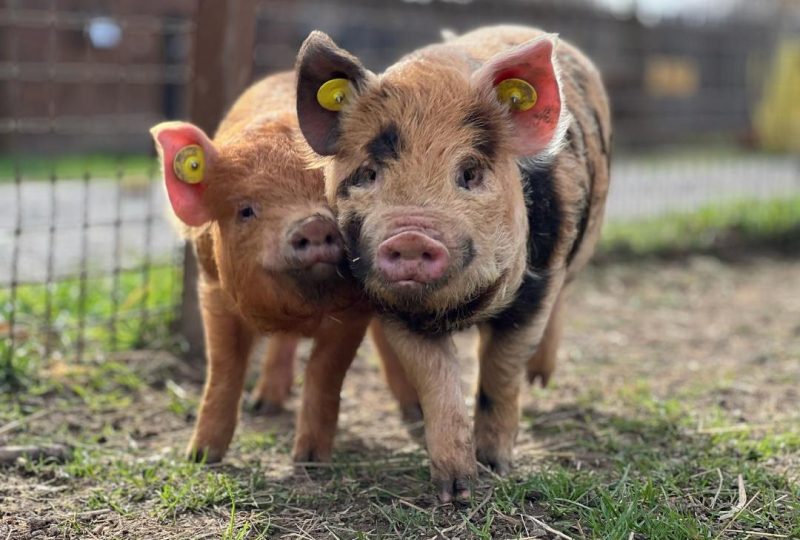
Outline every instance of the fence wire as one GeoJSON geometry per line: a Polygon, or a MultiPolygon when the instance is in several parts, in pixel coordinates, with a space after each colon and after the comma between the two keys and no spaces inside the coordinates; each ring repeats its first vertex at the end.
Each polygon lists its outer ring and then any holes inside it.
{"type": "MultiPolygon", "coordinates": [[[[0,361],[9,365],[28,354],[74,358],[142,346],[160,346],[172,339],[169,325],[179,311],[182,263],[180,244],[168,219],[147,128],[164,119],[185,118],[192,75],[188,60],[194,36],[197,0],[149,0],[112,2],[105,6],[89,0],[5,0],[0,7],[0,361]]],[[[292,67],[297,48],[311,29],[323,29],[377,72],[416,47],[439,40],[442,28],[460,32],[481,25],[508,21],[544,27],[579,45],[602,70],[613,102],[617,143],[608,211],[610,221],[645,219],[743,200],[800,198],[800,160],[784,136],[771,137],[780,146],[769,154],[758,150],[756,121],[771,85],[800,96],[798,76],[783,76],[777,54],[799,40],[797,29],[770,21],[732,21],[702,25],[676,20],[653,27],[599,12],[578,2],[487,1],[410,3],[399,0],[272,0],[259,3],[253,18],[257,28],[253,60],[256,75],[292,67]]]]}
{"type": "Polygon", "coordinates": [[[165,118],[181,115],[185,109],[183,93],[190,74],[185,56],[191,43],[193,2],[140,2],[131,13],[129,4],[119,3],[109,10],[98,10],[86,2],[48,0],[31,8],[29,2],[7,1],[0,11],[0,143],[0,359],[8,366],[31,353],[80,360],[86,355],[161,343],[170,339],[169,323],[175,316],[180,296],[180,246],[165,213],[147,128],[165,118]],[[117,43],[97,43],[96,24],[117,43]]]}

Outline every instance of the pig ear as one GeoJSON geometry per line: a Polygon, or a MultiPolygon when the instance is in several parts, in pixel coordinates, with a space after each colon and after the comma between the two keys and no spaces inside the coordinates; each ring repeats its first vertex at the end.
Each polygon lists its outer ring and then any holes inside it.
{"type": "Polygon", "coordinates": [[[184,122],[164,122],[150,129],[161,159],[162,172],[169,200],[174,212],[181,221],[190,226],[200,226],[211,220],[211,216],[203,202],[203,193],[207,186],[207,177],[216,155],[214,145],[203,131],[192,124],[184,122]]]}
{"type": "Polygon", "coordinates": [[[300,128],[311,148],[320,155],[332,155],[336,153],[339,134],[339,112],[364,85],[369,73],[355,56],[340,48],[325,34],[315,30],[306,38],[298,54],[296,68],[298,78],[297,83],[297,111],[300,128]]]}
{"type": "Polygon", "coordinates": [[[556,67],[554,51],[557,43],[557,35],[547,35],[525,43],[520,46],[495,56],[473,74],[473,84],[479,88],[492,88],[497,99],[508,108],[513,124],[513,148],[520,156],[534,156],[553,152],[561,143],[567,123],[566,113],[556,67]]]}

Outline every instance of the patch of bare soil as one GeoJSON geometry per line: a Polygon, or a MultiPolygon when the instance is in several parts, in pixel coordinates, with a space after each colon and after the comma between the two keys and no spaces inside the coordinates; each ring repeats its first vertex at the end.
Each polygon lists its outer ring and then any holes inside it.
{"type": "MultiPolygon", "coordinates": [[[[703,433],[721,429],[767,429],[800,420],[800,262],[764,256],[731,266],[710,257],[699,256],[667,262],[650,261],[591,267],[571,289],[567,327],[558,369],[548,389],[526,391],[514,475],[534,474],[553,462],[602,469],[608,456],[581,438],[596,438],[604,417],[635,417],[654,400],[676,400],[691,411],[692,424],[681,428],[703,433]]],[[[247,498],[238,498],[234,526],[260,521],[268,510],[271,535],[302,538],[351,537],[358,531],[403,538],[403,512],[434,511],[436,523],[453,523],[443,536],[471,536],[462,523],[466,513],[448,506],[438,506],[428,485],[423,452],[407,431],[384,384],[369,344],[364,344],[345,383],[335,461],[341,465],[297,471],[291,465],[292,413],[260,418],[245,410],[225,464],[210,469],[242,479],[254,477],[247,498]],[[377,502],[395,501],[395,515],[381,517],[377,502]]],[[[80,475],[73,470],[20,464],[0,470],[0,539],[76,537],[169,538],[220,538],[231,522],[230,503],[171,514],[164,511],[163,497],[143,489],[140,502],[128,500],[123,509],[95,503],[107,489],[111,500],[115,483],[98,471],[80,475]]],[[[196,400],[202,387],[169,354],[139,351],[124,356],[148,384],[132,393],[128,403],[107,408],[84,404],[53,408],[54,396],[20,396],[20,404],[34,415],[18,426],[0,432],[0,444],[45,441],[74,445],[77,451],[101,451],[94,467],[119,467],[123,463],[155,461],[181,452],[189,437],[194,419],[191,411],[175,408],[183,393],[196,400]]],[[[529,537],[554,537],[552,533],[516,515],[495,521],[492,535],[498,539],[527,531],[529,537]]],[[[467,333],[458,337],[467,388],[473,385],[475,334],[467,333]]],[[[778,456],[767,465],[776,472],[798,475],[798,453],[778,456]]],[[[478,513],[491,495],[492,475],[483,471],[474,507],[478,513]]],[[[289,411],[297,408],[297,387],[289,411]]]]}

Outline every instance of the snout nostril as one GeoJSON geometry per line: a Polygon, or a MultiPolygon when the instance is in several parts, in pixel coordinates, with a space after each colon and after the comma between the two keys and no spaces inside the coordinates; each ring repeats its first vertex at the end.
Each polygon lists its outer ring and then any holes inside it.
{"type": "Polygon", "coordinates": [[[303,237],[295,241],[294,245],[296,249],[302,250],[304,249],[308,246],[309,242],[308,238],[303,237]]]}
{"type": "Polygon", "coordinates": [[[395,261],[401,258],[401,255],[399,251],[392,251],[390,255],[391,260],[395,260],[395,261]]]}
{"type": "Polygon", "coordinates": [[[324,242],[329,245],[333,243],[333,238],[331,234],[329,234],[325,236],[324,242]]]}
{"type": "Polygon", "coordinates": [[[433,259],[432,255],[428,252],[423,252],[422,255],[422,259],[426,261],[430,261],[433,259]]]}

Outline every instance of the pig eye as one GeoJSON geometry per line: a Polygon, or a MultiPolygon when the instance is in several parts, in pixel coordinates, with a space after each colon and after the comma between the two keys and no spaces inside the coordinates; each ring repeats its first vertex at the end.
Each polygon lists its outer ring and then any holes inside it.
{"type": "Polygon", "coordinates": [[[467,190],[471,190],[480,186],[483,181],[483,172],[481,168],[474,164],[470,164],[463,167],[458,174],[457,183],[460,188],[467,190]]]}
{"type": "Polygon", "coordinates": [[[350,185],[356,187],[363,187],[376,181],[377,177],[377,170],[368,166],[363,166],[356,170],[350,178],[349,181],[350,185]]]}
{"type": "Polygon", "coordinates": [[[237,213],[238,219],[243,222],[248,221],[256,217],[256,212],[252,205],[245,205],[240,207],[237,213]]]}

